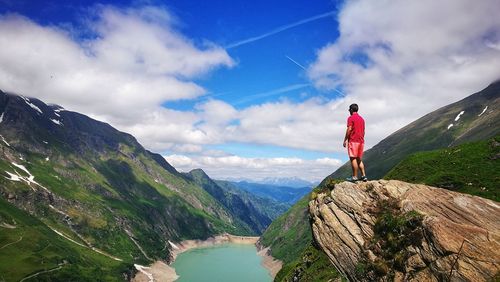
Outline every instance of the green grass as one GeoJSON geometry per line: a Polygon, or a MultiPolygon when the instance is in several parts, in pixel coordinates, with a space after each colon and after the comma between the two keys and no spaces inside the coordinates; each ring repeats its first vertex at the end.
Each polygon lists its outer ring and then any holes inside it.
{"type": "Polygon", "coordinates": [[[326,255],[314,242],[312,234],[311,224],[309,220],[309,200],[315,198],[318,193],[322,193],[329,192],[338,181],[336,180],[330,180],[317,187],[309,194],[305,196],[294,205],[285,213],[274,221],[271,224],[261,238],[261,243],[267,247],[271,247],[271,255],[283,262],[283,266],[275,278],[275,281],[327,281],[341,277],[326,255]]]}
{"type": "Polygon", "coordinates": [[[132,265],[110,259],[87,248],[81,247],[61,237],[48,228],[43,222],[20,210],[4,200],[0,198],[0,222],[8,223],[17,227],[12,229],[0,227],[0,276],[0,280],[11,281],[18,281],[25,277],[43,270],[55,268],[60,264],[64,264],[60,270],[38,276],[33,280],[42,281],[49,280],[66,281],[95,281],[96,277],[109,281],[120,281],[123,273],[130,272],[132,265]]]}
{"type": "MultiPolygon", "coordinates": [[[[55,268],[64,261],[68,262],[59,270],[38,276],[37,280],[83,281],[101,278],[107,281],[121,280],[122,273],[129,270],[132,263],[150,264],[124,230],[130,230],[147,255],[154,259],[168,259],[169,253],[165,247],[167,240],[204,239],[215,234],[226,232],[241,235],[241,228],[218,216],[224,208],[205,191],[191,182],[160,167],[154,160],[123,145],[122,149],[128,154],[137,154],[129,157],[120,152],[106,151],[87,153],[78,156],[52,148],[49,161],[45,161],[46,154],[23,152],[25,160],[18,160],[35,176],[35,180],[54,193],[54,200],[36,195],[26,183],[10,181],[0,176],[0,192],[17,195],[16,207],[6,203],[0,207],[6,221],[11,220],[13,212],[24,215],[26,220],[36,220],[32,228],[22,227],[5,231],[0,227],[0,246],[19,239],[22,231],[27,232],[27,237],[17,244],[16,257],[11,260],[9,252],[0,251],[0,280],[15,281],[38,271],[55,268]],[[74,231],[79,233],[94,246],[125,261],[117,266],[110,264],[107,257],[70,242],[54,233],[48,226],[64,233],[77,242],[84,243],[74,231]],[[72,223],[71,229],[65,221],[64,216],[50,208],[49,203],[68,214],[72,223]],[[23,212],[19,207],[31,210],[38,220],[23,212]],[[170,187],[160,183],[155,179],[160,179],[170,187]],[[197,208],[194,203],[199,203],[203,208],[197,208]],[[74,275],[82,275],[77,280],[74,275]]],[[[26,174],[12,165],[6,158],[0,158],[0,170],[26,174]]],[[[9,154],[15,156],[19,154],[12,150],[9,154]]]]}
{"type": "Polygon", "coordinates": [[[500,179],[500,135],[489,140],[476,142],[465,143],[458,146],[439,150],[417,153],[410,156],[401,162],[388,173],[384,178],[387,179],[395,179],[409,182],[429,185],[469,194],[479,196],[497,201],[500,201],[499,187],[500,179]]]}
{"type": "Polygon", "coordinates": [[[409,211],[404,213],[399,210],[399,204],[395,199],[379,201],[373,212],[376,217],[374,228],[374,235],[371,240],[365,246],[366,250],[370,250],[375,256],[374,261],[370,260],[366,257],[361,259],[356,266],[356,279],[364,281],[393,280],[396,271],[407,273],[406,263],[410,255],[408,248],[411,246],[421,246],[424,234],[422,224],[423,216],[415,211],[409,211]]]}
{"type": "Polygon", "coordinates": [[[330,262],[326,254],[314,244],[310,243],[302,252],[298,258],[292,262],[284,266],[277,275],[274,281],[298,281],[305,282],[328,281],[342,277],[330,262]]]}
{"type": "Polygon", "coordinates": [[[271,247],[272,256],[284,262],[284,264],[290,263],[296,260],[302,252],[312,241],[312,231],[309,219],[308,205],[309,195],[306,195],[294,205],[285,213],[274,221],[271,224],[261,237],[262,244],[267,247],[271,247]]]}

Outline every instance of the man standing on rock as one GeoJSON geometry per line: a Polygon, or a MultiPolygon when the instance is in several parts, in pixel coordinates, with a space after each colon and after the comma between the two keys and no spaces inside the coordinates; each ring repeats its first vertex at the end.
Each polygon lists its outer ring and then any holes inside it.
{"type": "Polygon", "coordinates": [[[343,145],[345,147],[347,147],[350,160],[352,168],[352,177],[347,178],[348,181],[355,182],[359,180],[367,181],[364,165],[362,161],[362,157],[364,148],[365,122],[363,118],[358,114],[358,104],[351,104],[349,108],[350,115],[347,120],[347,128],[343,145]],[[357,178],[358,170],[361,170],[361,178],[359,179],[357,178]]]}

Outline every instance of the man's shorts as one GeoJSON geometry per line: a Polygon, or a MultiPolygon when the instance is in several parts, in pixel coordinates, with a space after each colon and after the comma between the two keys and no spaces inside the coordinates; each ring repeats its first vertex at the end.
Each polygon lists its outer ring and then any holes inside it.
{"type": "Polygon", "coordinates": [[[348,154],[350,158],[362,158],[364,149],[364,143],[362,143],[348,142],[348,154]]]}

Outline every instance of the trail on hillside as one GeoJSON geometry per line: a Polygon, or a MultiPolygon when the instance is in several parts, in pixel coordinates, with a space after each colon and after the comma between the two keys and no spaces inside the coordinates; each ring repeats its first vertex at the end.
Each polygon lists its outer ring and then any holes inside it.
{"type": "Polygon", "coordinates": [[[1,247],[0,250],[10,245],[11,245],[15,244],[19,242],[23,239],[24,233],[17,241],[9,243],[1,247]]]}
{"type": "Polygon", "coordinates": [[[47,273],[57,271],[61,269],[62,269],[63,266],[67,264],[67,262],[65,262],[60,264],[56,267],[48,270],[44,270],[31,275],[26,277],[19,281],[22,282],[26,280],[30,279],[44,273],[47,273]]]}

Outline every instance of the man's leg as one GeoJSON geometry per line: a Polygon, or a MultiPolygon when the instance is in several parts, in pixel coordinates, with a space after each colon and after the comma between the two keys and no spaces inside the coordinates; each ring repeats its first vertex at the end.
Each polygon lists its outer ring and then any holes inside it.
{"type": "Polygon", "coordinates": [[[365,169],[364,165],[361,159],[359,158],[356,159],[357,161],[358,166],[361,171],[362,177],[366,176],[365,169]]]}
{"type": "Polygon", "coordinates": [[[350,158],[352,169],[353,175],[352,173],[353,178],[357,178],[358,170],[358,165],[357,158],[352,157],[350,158]]]}

